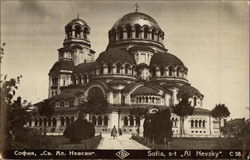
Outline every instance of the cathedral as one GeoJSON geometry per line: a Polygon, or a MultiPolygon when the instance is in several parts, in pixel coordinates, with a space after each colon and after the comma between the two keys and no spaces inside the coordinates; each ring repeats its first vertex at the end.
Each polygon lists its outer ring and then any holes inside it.
{"type": "MultiPolygon", "coordinates": [[[[191,104],[195,109],[193,115],[186,117],[184,123],[184,136],[189,137],[215,137],[220,135],[219,124],[211,115],[211,111],[203,108],[202,104],[204,96],[200,91],[191,85],[187,78],[188,72],[188,68],[175,54],[169,53],[167,48],[163,44],[165,34],[155,19],[148,15],[137,11],[126,14],[117,20],[107,34],[109,41],[105,50],[96,57],[96,52],[92,49],[90,40],[91,28],[85,21],[78,17],[70,21],[65,27],[65,37],[62,47],[58,49],[58,59],[49,71],[49,80],[48,99],[55,111],[54,115],[50,118],[37,115],[33,117],[30,123],[31,127],[41,130],[46,125],[47,135],[62,135],[66,127],[71,123],[78,118],[81,108],[81,102],[87,100],[88,96],[97,94],[102,96],[108,101],[108,112],[99,115],[88,114],[84,117],[95,125],[96,133],[109,133],[114,125],[124,133],[137,133],[138,128],[141,134],[143,131],[143,118],[131,115],[130,112],[133,108],[146,108],[150,114],[162,109],[171,107],[179,103],[183,94],[187,94],[191,104]]],[[[171,115],[173,136],[179,136],[180,132],[180,118],[172,112],[171,115]]]]}

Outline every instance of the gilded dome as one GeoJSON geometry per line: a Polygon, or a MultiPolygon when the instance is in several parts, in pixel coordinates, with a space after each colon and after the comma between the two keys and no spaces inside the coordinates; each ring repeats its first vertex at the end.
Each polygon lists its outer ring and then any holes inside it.
{"type": "Polygon", "coordinates": [[[138,12],[131,12],[133,13],[129,13],[125,15],[116,22],[113,26],[113,28],[116,28],[120,26],[124,26],[129,25],[133,26],[137,24],[137,25],[139,24],[141,26],[145,26],[145,25],[151,28],[153,28],[161,30],[159,26],[155,20],[150,16],[146,14],[138,12]]]}
{"type": "Polygon", "coordinates": [[[88,26],[86,22],[83,20],[79,18],[74,18],[76,19],[71,20],[66,26],[70,25],[79,24],[82,26],[88,26]]]}

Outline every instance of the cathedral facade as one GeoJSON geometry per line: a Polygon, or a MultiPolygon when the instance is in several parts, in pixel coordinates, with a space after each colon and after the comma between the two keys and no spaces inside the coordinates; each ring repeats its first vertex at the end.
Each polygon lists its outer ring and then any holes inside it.
{"type": "MultiPolygon", "coordinates": [[[[62,48],[58,49],[58,59],[49,71],[49,99],[55,111],[54,115],[50,118],[43,117],[38,115],[33,117],[30,126],[40,130],[46,125],[47,133],[57,135],[62,133],[68,125],[78,118],[82,102],[87,100],[88,96],[97,94],[102,96],[108,101],[108,108],[107,112],[100,115],[89,114],[84,116],[95,125],[96,133],[109,133],[114,126],[121,129],[123,133],[137,133],[138,128],[141,134],[143,131],[143,118],[131,115],[130,112],[133,108],[146,108],[149,113],[154,113],[161,109],[168,108],[172,111],[171,107],[178,104],[184,94],[188,95],[189,100],[195,109],[193,115],[185,118],[184,126],[185,128],[185,136],[190,137],[210,137],[219,136],[219,126],[218,121],[211,117],[210,110],[204,109],[202,105],[204,96],[200,91],[191,85],[187,78],[188,73],[188,69],[178,57],[168,52],[168,49],[164,47],[163,43],[165,34],[156,21],[150,16],[140,12],[136,11],[125,15],[115,22],[113,26],[108,32],[109,42],[106,49],[96,57],[95,52],[91,47],[91,43],[90,39],[91,29],[86,22],[78,17],[69,22],[65,27],[65,37],[62,48]]],[[[180,130],[180,118],[172,112],[171,114],[173,136],[179,136],[180,130]]]]}

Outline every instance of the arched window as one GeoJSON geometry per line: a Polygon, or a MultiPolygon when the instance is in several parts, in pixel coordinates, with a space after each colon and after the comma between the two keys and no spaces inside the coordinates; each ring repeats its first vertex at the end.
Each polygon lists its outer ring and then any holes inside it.
{"type": "Polygon", "coordinates": [[[111,63],[108,63],[107,68],[108,66],[108,73],[111,74],[112,72],[113,67],[111,63]]]}
{"type": "Polygon", "coordinates": [[[119,36],[119,40],[122,40],[123,38],[123,29],[120,27],[118,30],[119,36]]]}
{"type": "Polygon", "coordinates": [[[195,121],[191,120],[191,128],[195,127],[194,126],[194,122],[195,121]]]}
{"type": "Polygon", "coordinates": [[[39,118],[39,126],[42,126],[42,120],[43,119],[39,118]]]}
{"type": "Polygon", "coordinates": [[[65,121],[64,117],[61,117],[61,126],[64,126],[65,125],[65,121]]]}
{"type": "Polygon", "coordinates": [[[195,128],[199,127],[198,126],[198,120],[195,120],[195,128]]]}
{"type": "Polygon", "coordinates": [[[75,36],[76,38],[80,38],[81,28],[81,27],[77,25],[75,28],[75,36]]]}
{"type": "Polygon", "coordinates": [[[72,28],[69,24],[66,28],[66,34],[67,38],[71,38],[72,36],[72,28]]]}
{"type": "Polygon", "coordinates": [[[179,119],[175,118],[175,126],[178,127],[178,120],[179,119]]]}
{"type": "Polygon", "coordinates": [[[136,118],[136,125],[139,126],[140,126],[140,117],[138,115],[136,118]]]}
{"type": "Polygon", "coordinates": [[[98,125],[102,125],[102,117],[100,116],[98,116],[98,125]]]}
{"type": "Polygon", "coordinates": [[[56,118],[53,118],[52,121],[52,125],[55,127],[57,124],[56,118]]]}
{"type": "Polygon", "coordinates": [[[87,75],[84,75],[83,80],[84,78],[84,83],[87,83],[88,82],[88,78],[87,75]]]}
{"type": "Polygon", "coordinates": [[[128,65],[127,63],[125,66],[125,74],[128,74],[130,67],[129,63],[128,65]]]}
{"type": "Polygon", "coordinates": [[[157,41],[159,41],[161,33],[161,32],[160,30],[157,34],[157,41]]]}
{"type": "Polygon", "coordinates": [[[48,126],[51,126],[51,118],[48,118],[48,126]]]}
{"type": "Polygon", "coordinates": [[[46,126],[47,124],[47,119],[45,117],[43,120],[43,125],[46,126]]]}
{"type": "Polygon", "coordinates": [[[36,117],[34,121],[35,121],[35,126],[39,125],[38,124],[38,121],[36,117]]]}
{"type": "Polygon", "coordinates": [[[121,64],[117,63],[116,66],[116,72],[117,74],[121,74],[121,70],[122,68],[121,64]]]}
{"type": "Polygon", "coordinates": [[[128,39],[132,38],[132,28],[129,24],[126,28],[127,33],[127,37],[128,39]]]}
{"type": "Polygon", "coordinates": [[[96,117],[94,116],[93,115],[92,120],[93,125],[96,125],[96,117]]]}
{"type": "Polygon", "coordinates": [[[155,77],[156,75],[156,70],[153,66],[152,71],[152,77],[155,77]]]}
{"type": "Polygon", "coordinates": [[[66,125],[67,127],[70,123],[70,121],[69,117],[66,117],[66,125]]]}
{"type": "Polygon", "coordinates": [[[162,76],[166,75],[164,73],[164,67],[162,65],[160,68],[160,75],[162,76]]]}
{"type": "Polygon", "coordinates": [[[126,115],[124,118],[124,126],[128,126],[128,119],[126,115]]]}
{"type": "Polygon", "coordinates": [[[134,124],[134,117],[133,116],[129,116],[130,122],[130,126],[133,126],[134,124]]]}
{"type": "Polygon", "coordinates": [[[173,76],[173,72],[174,70],[172,66],[170,66],[169,69],[169,76],[173,76]]]}
{"type": "Polygon", "coordinates": [[[155,40],[155,35],[156,31],[157,30],[153,29],[151,35],[151,39],[154,40],[155,40]]]}
{"type": "Polygon", "coordinates": [[[199,120],[199,128],[203,127],[202,126],[202,122],[203,121],[199,120]]]}
{"type": "Polygon", "coordinates": [[[176,72],[178,78],[180,75],[181,68],[179,66],[177,69],[177,74],[176,72]]]}
{"type": "Polygon", "coordinates": [[[70,120],[71,125],[74,121],[74,117],[72,116],[70,120]]]}
{"type": "Polygon", "coordinates": [[[207,127],[205,125],[205,120],[203,120],[203,128],[207,127]]]}
{"type": "Polygon", "coordinates": [[[87,34],[89,34],[89,30],[86,26],[83,31],[84,35],[83,33],[84,39],[87,39],[87,34]]]}
{"type": "Polygon", "coordinates": [[[140,31],[141,29],[139,25],[136,25],[135,28],[135,38],[140,38],[140,31]]]}
{"type": "Polygon", "coordinates": [[[104,125],[107,126],[108,124],[108,116],[106,114],[104,117],[104,125]]]}
{"type": "Polygon", "coordinates": [[[104,72],[104,67],[102,65],[100,68],[100,74],[103,74],[104,72]]]}
{"type": "Polygon", "coordinates": [[[147,39],[148,39],[148,35],[149,29],[146,27],[145,26],[143,33],[144,31],[144,38],[147,39]]]}
{"type": "Polygon", "coordinates": [[[194,97],[194,106],[198,105],[197,104],[197,97],[194,97]]]}
{"type": "Polygon", "coordinates": [[[133,66],[132,69],[132,75],[135,75],[136,71],[135,70],[135,66],[133,66]]]}

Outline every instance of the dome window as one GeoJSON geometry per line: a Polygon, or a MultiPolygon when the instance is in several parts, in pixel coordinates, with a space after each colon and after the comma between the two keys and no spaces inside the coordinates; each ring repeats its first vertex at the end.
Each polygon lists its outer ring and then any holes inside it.
{"type": "Polygon", "coordinates": [[[163,76],[164,76],[164,67],[162,65],[160,68],[160,75],[163,76]]]}
{"type": "Polygon", "coordinates": [[[144,38],[147,39],[148,39],[148,36],[149,30],[146,26],[144,29],[144,38]]]}
{"type": "Polygon", "coordinates": [[[174,70],[172,66],[170,67],[169,68],[169,76],[173,76],[173,72],[174,70]]]}
{"type": "Polygon", "coordinates": [[[119,40],[122,40],[123,38],[123,29],[121,28],[117,29],[120,31],[118,31],[119,35],[119,40]]]}
{"type": "Polygon", "coordinates": [[[177,77],[181,76],[180,75],[181,69],[179,66],[177,69],[177,77]]]}
{"type": "Polygon", "coordinates": [[[84,35],[84,39],[87,39],[87,34],[89,34],[89,29],[86,27],[85,26],[83,33],[84,31],[83,37],[84,35]]]}
{"type": "Polygon", "coordinates": [[[75,36],[76,38],[80,38],[81,28],[78,24],[75,28],[75,36]]]}
{"type": "Polygon", "coordinates": [[[125,67],[125,74],[129,74],[129,70],[130,68],[129,64],[126,64],[125,67]]]}
{"type": "Polygon", "coordinates": [[[155,36],[156,30],[154,29],[152,30],[151,39],[154,40],[155,40],[155,36]]]}
{"type": "Polygon", "coordinates": [[[140,38],[140,26],[138,25],[136,25],[135,30],[135,38],[140,38]]]}
{"type": "Polygon", "coordinates": [[[116,72],[117,74],[121,74],[122,67],[121,64],[118,63],[116,66],[117,68],[116,67],[116,72]]]}
{"type": "Polygon", "coordinates": [[[138,115],[136,118],[136,125],[139,126],[140,126],[140,117],[138,115]]]}
{"type": "Polygon", "coordinates": [[[197,104],[197,97],[194,97],[194,106],[198,105],[197,104]]]}
{"type": "Polygon", "coordinates": [[[191,120],[191,128],[195,127],[194,126],[194,120],[191,120]]]}
{"type": "Polygon", "coordinates": [[[126,28],[127,32],[127,37],[128,39],[132,38],[132,30],[131,26],[128,25],[126,28]]]}
{"type": "Polygon", "coordinates": [[[107,67],[108,65],[108,73],[111,74],[112,72],[112,68],[113,68],[111,63],[108,63],[107,67]]]}

